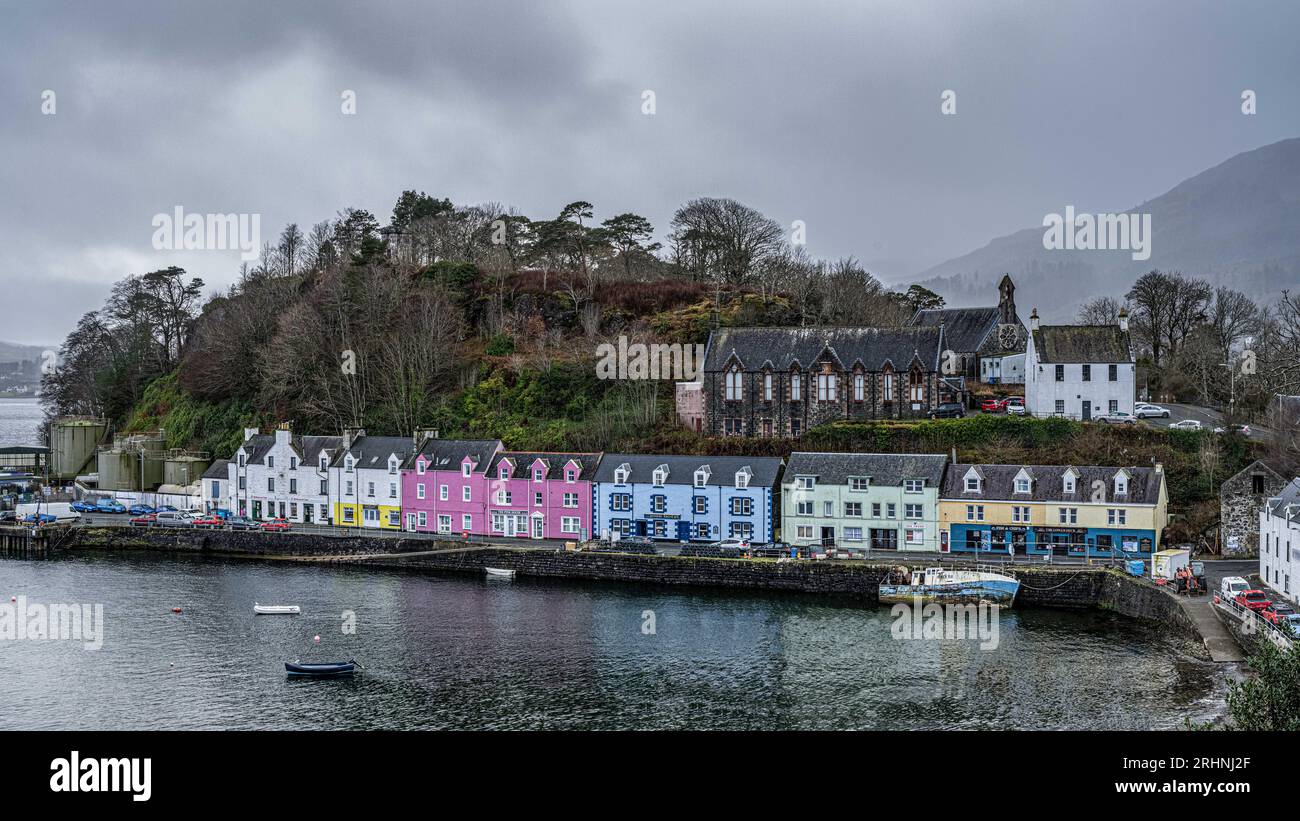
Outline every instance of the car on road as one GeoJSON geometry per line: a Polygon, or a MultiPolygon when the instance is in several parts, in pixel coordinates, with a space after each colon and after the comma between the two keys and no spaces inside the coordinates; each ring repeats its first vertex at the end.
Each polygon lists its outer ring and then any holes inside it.
{"type": "Polygon", "coordinates": [[[1281,621],[1292,615],[1296,615],[1296,611],[1289,605],[1283,602],[1275,602],[1269,603],[1260,613],[1264,619],[1275,625],[1279,625],[1281,621]]]}
{"type": "Polygon", "coordinates": [[[290,522],[284,519],[277,518],[263,522],[261,525],[262,531],[273,532],[282,532],[290,530],[292,526],[290,522]]]}
{"type": "Polygon", "coordinates": [[[129,521],[130,526],[145,527],[153,526],[156,522],[156,514],[150,513],[133,516],[129,521]]]}
{"type": "Polygon", "coordinates": [[[120,503],[114,500],[100,500],[95,507],[95,512],[99,513],[114,514],[123,514],[127,512],[126,507],[120,503]]]}
{"type": "Polygon", "coordinates": [[[1023,398],[1018,396],[1008,398],[1005,408],[1006,412],[1010,415],[1027,415],[1027,410],[1023,398]]]}
{"type": "Polygon", "coordinates": [[[751,546],[749,540],[733,538],[726,538],[713,543],[711,546],[721,548],[730,548],[742,550],[748,549],[751,546]]]}
{"type": "Polygon", "coordinates": [[[1186,419],[1169,425],[1170,429],[1198,431],[1204,427],[1200,421],[1192,419],[1186,419]]]}
{"type": "Polygon", "coordinates": [[[195,515],[187,512],[171,510],[173,511],[160,511],[154,515],[155,517],[154,525],[161,527],[192,527],[195,515]]]}
{"type": "Polygon", "coordinates": [[[986,399],[981,402],[981,411],[991,413],[1005,412],[1007,405],[1008,399],[995,397],[986,399]]]}
{"type": "Polygon", "coordinates": [[[1170,413],[1169,409],[1153,404],[1140,402],[1135,404],[1134,409],[1134,416],[1140,419],[1151,418],[1170,418],[1170,413]]]}
{"type": "Polygon", "coordinates": [[[1095,421],[1111,424],[1135,424],[1137,420],[1135,416],[1124,411],[1116,411],[1099,415],[1094,417],[1095,421]]]}
{"type": "Polygon", "coordinates": [[[1231,425],[1215,427],[1213,431],[1217,434],[1231,433],[1247,437],[1251,436],[1251,429],[1249,425],[1243,424],[1231,424],[1231,425]]]}
{"type": "Polygon", "coordinates": [[[256,529],[260,526],[256,520],[243,516],[232,516],[225,520],[227,525],[234,530],[243,530],[256,529]]]}
{"type": "Polygon", "coordinates": [[[128,509],[128,513],[134,516],[139,516],[156,513],[156,509],[149,505],[143,504],[137,504],[132,506],[128,509]]]}
{"type": "Polygon", "coordinates": [[[930,414],[930,418],[934,419],[945,418],[963,418],[965,411],[964,406],[960,403],[941,403],[934,408],[930,414]]]}
{"type": "Polygon", "coordinates": [[[95,503],[84,500],[79,500],[71,503],[70,505],[70,509],[76,512],[83,513],[95,512],[97,508],[95,503]]]}
{"type": "Polygon", "coordinates": [[[1255,589],[1251,589],[1242,592],[1237,595],[1234,601],[1239,605],[1245,608],[1259,612],[1270,606],[1271,602],[1263,591],[1255,589]]]}

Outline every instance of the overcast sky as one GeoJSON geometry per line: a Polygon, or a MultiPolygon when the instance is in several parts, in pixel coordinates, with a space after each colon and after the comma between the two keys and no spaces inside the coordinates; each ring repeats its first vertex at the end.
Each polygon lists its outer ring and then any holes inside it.
{"type": "Polygon", "coordinates": [[[825,258],[853,254],[888,282],[904,278],[1074,204],[1080,211],[1124,210],[1241,151],[1300,134],[1300,4],[1163,2],[783,2],[470,0],[466,2],[133,2],[7,3],[0,35],[0,340],[57,344],[83,312],[98,307],[113,280],[177,263],[218,290],[238,273],[239,252],[167,252],[151,248],[155,213],[261,213],[264,240],[291,220],[307,228],[348,206],[367,208],[386,221],[398,192],[411,187],[464,204],[495,201],[547,219],[576,198],[593,202],[598,220],[626,210],[645,214],[662,232],[679,203],[702,195],[735,197],[786,224],[803,219],[810,251],[825,258]],[[1258,92],[1258,115],[1240,114],[1242,89],[1258,92]],[[956,116],[939,111],[944,89],[956,91],[956,116]],[[341,113],[342,91],[356,92],[356,115],[341,113]],[[55,91],[56,114],[41,113],[45,90],[55,91]],[[644,90],[655,92],[655,114],[642,114],[644,90]]]}

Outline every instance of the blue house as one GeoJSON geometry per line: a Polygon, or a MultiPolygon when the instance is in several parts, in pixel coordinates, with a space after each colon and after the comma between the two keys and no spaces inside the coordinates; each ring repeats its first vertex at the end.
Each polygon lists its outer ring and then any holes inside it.
{"type": "Polygon", "coordinates": [[[598,536],[633,535],[682,542],[712,542],[727,538],[739,538],[761,543],[775,540],[774,499],[783,460],[772,457],[631,455],[605,453],[595,474],[593,529],[598,536]]]}

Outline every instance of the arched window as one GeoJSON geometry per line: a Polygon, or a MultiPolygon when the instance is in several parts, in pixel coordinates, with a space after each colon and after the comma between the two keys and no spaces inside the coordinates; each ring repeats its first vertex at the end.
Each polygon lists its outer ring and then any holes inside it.
{"type": "Polygon", "coordinates": [[[738,367],[733,367],[726,375],[726,401],[740,401],[742,398],[742,375],[738,367]]]}

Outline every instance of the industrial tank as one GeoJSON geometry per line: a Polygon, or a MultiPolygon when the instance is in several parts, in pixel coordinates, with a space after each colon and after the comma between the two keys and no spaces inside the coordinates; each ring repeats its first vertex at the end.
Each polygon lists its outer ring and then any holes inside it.
{"type": "Polygon", "coordinates": [[[98,451],[98,488],[103,491],[135,491],[139,489],[140,473],[138,452],[111,449],[98,451]]]}
{"type": "Polygon", "coordinates": [[[186,486],[198,482],[210,465],[210,459],[191,454],[171,455],[165,460],[163,476],[163,484],[186,486]]]}
{"type": "Polygon", "coordinates": [[[95,452],[108,429],[106,420],[89,417],[63,417],[52,422],[50,432],[51,462],[50,469],[51,477],[58,480],[72,480],[78,475],[95,469],[95,452]]]}

